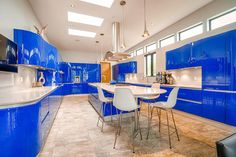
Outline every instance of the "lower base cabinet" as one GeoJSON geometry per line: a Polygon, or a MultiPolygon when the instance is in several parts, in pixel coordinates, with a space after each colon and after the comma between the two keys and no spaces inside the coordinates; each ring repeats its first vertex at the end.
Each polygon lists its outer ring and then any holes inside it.
{"type": "Polygon", "coordinates": [[[63,89],[63,95],[67,95],[82,94],[97,93],[97,89],[95,87],[91,86],[87,83],[67,83],[66,85],[65,83],[62,89],[63,89]]]}
{"type": "Polygon", "coordinates": [[[60,106],[62,98],[61,93],[61,88],[59,87],[53,92],[41,100],[35,103],[28,105],[17,107],[2,109],[0,109],[0,157],[36,157],[40,151],[44,144],[47,136],[53,123],[55,117],[60,106]]]}
{"type": "Polygon", "coordinates": [[[231,125],[236,126],[236,93],[227,93],[226,96],[226,100],[225,115],[225,121],[226,123],[231,125]]]}

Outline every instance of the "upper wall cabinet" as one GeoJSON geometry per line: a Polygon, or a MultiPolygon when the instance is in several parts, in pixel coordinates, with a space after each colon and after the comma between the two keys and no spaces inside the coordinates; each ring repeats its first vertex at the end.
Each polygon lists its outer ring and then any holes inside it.
{"type": "Polygon", "coordinates": [[[132,61],[130,62],[117,64],[113,66],[113,79],[117,81],[125,81],[125,75],[131,73],[137,73],[137,63],[136,61],[132,61]]]}
{"type": "Polygon", "coordinates": [[[18,64],[24,64],[53,69],[57,69],[58,65],[57,61],[58,55],[57,49],[52,45],[43,40],[41,36],[32,32],[24,30],[14,29],[14,40],[18,45],[18,64]]]}

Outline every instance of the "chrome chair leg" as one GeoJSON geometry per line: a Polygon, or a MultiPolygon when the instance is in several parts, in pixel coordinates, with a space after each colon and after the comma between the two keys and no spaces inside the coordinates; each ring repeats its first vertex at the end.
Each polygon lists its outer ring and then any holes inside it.
{"type": "Polygon", "coordinates": [[[97,127],[99,124],[100,116],[98,116],[97,127]]]}
{"type": "Polygon", "coordinates": [[[175,120],[172,109],[171,108],[171,113],[173,122],[174,124],[175,130],[178,140],[179,142],[180,140],[178,132],[176,125],[175,120]]]}
{"type": "Polygon", "coordinates": [[[169,142],[170,150],[172,148],[171,143],[170,132],[169,119],[168,115],[168,111],[166,110],[167,124],[168,130],[168,134],[169,142]]]}
{"type": "Polygon", "coordinates": [[[113,122],[112,113],[113,115],[112,108],[112,103],[110,103],[110,112],[111,116],[110,114],[111,118],[111,122],[113,122]]]}
{"type": "MultiPolygon", "coordinates": [[[[138,129],[140,136],[141,141],[142,139],[142,134],[140,124],[140,120],[139,122],[140,118],[140,114],[137,113],[137,116],[138,120],[137,118],[138,122],[138,129]]],[[[137,112],[138,112],[138,111],[137,110],[137,112]]]]}
{"type": "Polygon", "coordinates": [[[157,108],[157,110],[159,121],[159,134],[161,131],[161,109],[157,108]]]}
{"type": "Polygon", "coordinates": [[[150,115],[148,119],[148,125],[147,138],[146,139],[150,138],[149,137],[151,125],[152,120],[153,116],[153,112],[154,108],[149,107],[152,109],[149,109],[150,115]]]}
{"type": "Polygon", "coordinates": [[[115,138],[113,149],[115,149],[116,144],[118,135],[120,128],[120,123],[121,117],[119,113],[119,116],[118,121],[116,129],[115,138]]]}
{"type": "Polygon", "coordinates": [[[148,140],[150,128],[150,105],[148,103],[148,127],[146,140],[147,138],[148,140]]]}
{"type": "Polygon", "coordinates": [[[134,126],[133,124],[131,128],[132,134],[132,138],[131,136],[132,143],[132,147],[133,153],[135,153],[134,146],[135,130],[136,130],[136,118],[135,120],[136,114],[135,116],[136,112],[134,112],[134,118],[132,118],[133,120],[132,124],[133,122],[134,126]]]}

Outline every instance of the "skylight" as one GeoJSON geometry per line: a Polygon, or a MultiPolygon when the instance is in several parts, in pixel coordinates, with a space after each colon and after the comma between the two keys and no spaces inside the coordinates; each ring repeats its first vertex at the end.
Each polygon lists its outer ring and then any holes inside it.
{"type": "Polygon", "coordinates": [[[114,0],[79,0],[81,1],[89,3],[96,5],[103,6],[104,7],[111,8],[112,4],[113,4],[114,0]]]}
{"type": "Polygon", "coordinates": [[[79,36],[86,37],[94,38],[96,35],[96,33],[95,32],[85,31],[74,29],[70,29],[69,27],[68,32],[68,34],[71,35],[79,36]]]}
{"type": "Polygon", "coordinates": [[[68,12],[68,20],[69,22],[73,22],[85,24],[96,26],[101,26],[103,22],[104,19],[102,18],[92,16],[76,13],[72,12],[68,12]]]}

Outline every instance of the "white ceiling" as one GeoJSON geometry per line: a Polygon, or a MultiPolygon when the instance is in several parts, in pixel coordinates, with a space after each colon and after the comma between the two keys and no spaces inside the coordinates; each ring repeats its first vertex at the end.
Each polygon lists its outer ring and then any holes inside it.
{"type": "MultiPolygon", "coordinates": [[[[122,20],[122,9],[119,4],[120,0],[115,0],[111,8],[107,8],[94,5],[76,0],[29,0],[39,20],[42,25],[48,25],[47,34],[49,41],[55,45],[61,50],[80,52],[99,52],[98,44],[95,43],[96,40],[102,41],[103,45],[102,51],[112,50],[112,22],[116,21],[121,22],[122,20]],[[75,23],[69,23],[67,20],[67,12],[70,11],[94,16],[101,17],[105,19],[101,27],[98,27],[75,23]],[[71,36],[68,35],[68,27],[83,30],[96,32],[97,34],[95,38],[90,38],[71,36]],[[102,38],[99,34],[103,33],[105,34],[102,38]],[[74,9],[69,5],[75,4],[74,9]]],[[[188,15],[212,1],[213,0],[147,0],[147,26],[150,34],[152,35],[158,32],[188,15]]],[[[126,49],[130,48],[146,38],[141,37],[144,28],[143,17],[143,0],[126,0],[127,4],[125,9],[126,25],[125,31],[126,49]]]]}

